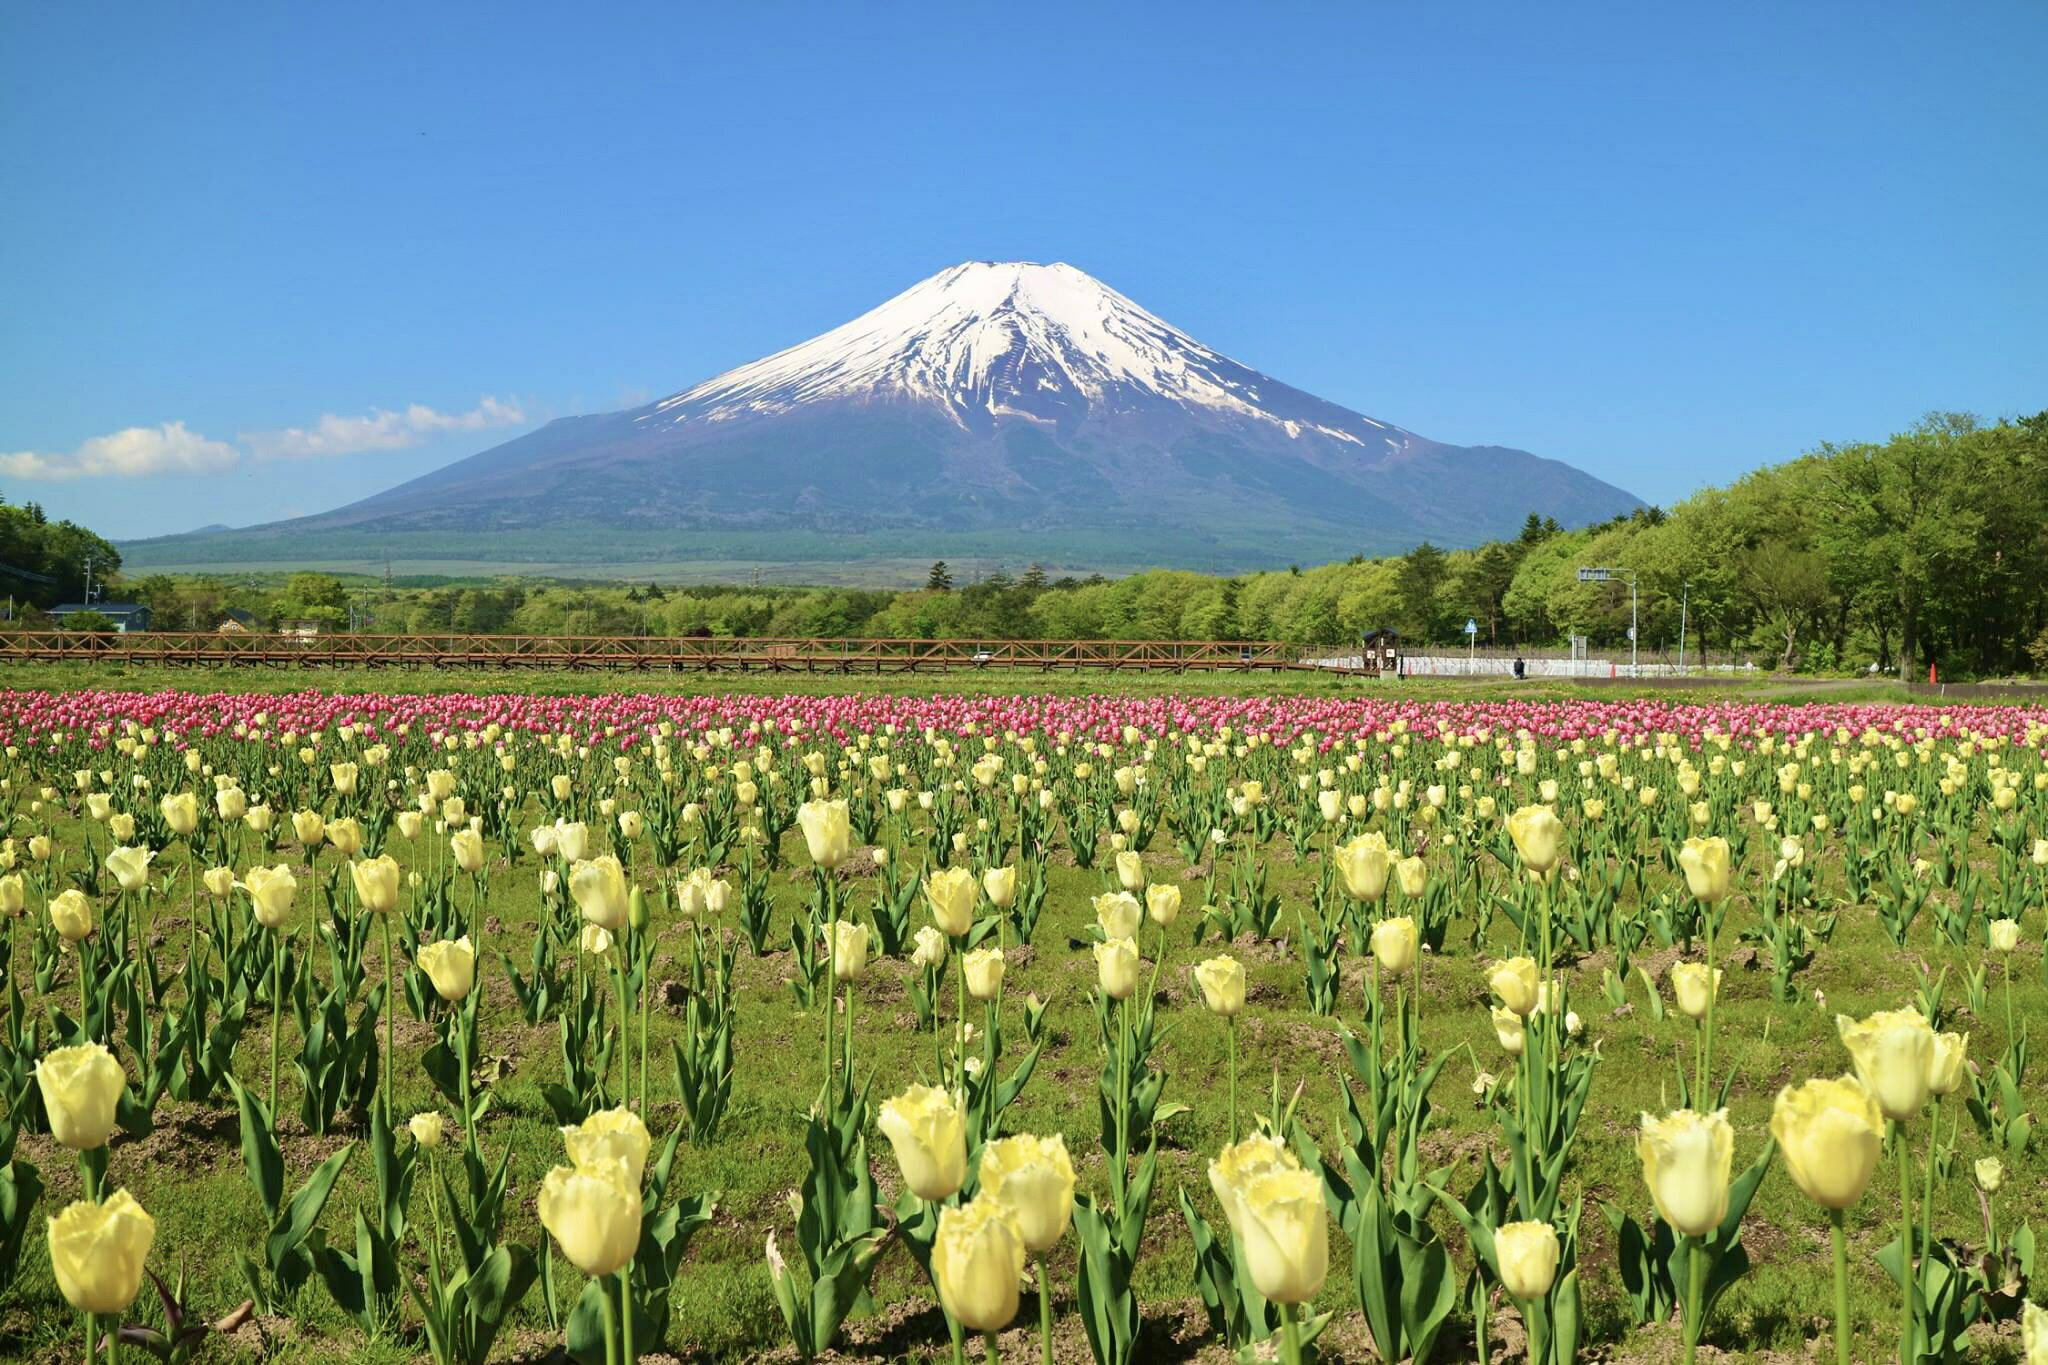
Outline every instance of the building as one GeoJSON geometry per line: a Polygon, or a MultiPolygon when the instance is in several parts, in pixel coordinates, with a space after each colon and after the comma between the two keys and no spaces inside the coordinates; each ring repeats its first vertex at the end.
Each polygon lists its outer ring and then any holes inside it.
{"type": "Polygon", "coordinates": [[[86,612],[98,613],[112,621],[114,630],[120,633],[149,631],[151,624],[151,608],[146,604],[127,602],[96,602],[91,604],[77,603],[64,603],[50,608],[49,613],[62,628],[71,617],[86,612]]]}
{"type": "Polygon", "coordinates": [[[252,613],[239,609],[229,608],[222,612],[216,627],[217,633],[230,634],[248,633],[256,628],[256,618],[252,613]]]}

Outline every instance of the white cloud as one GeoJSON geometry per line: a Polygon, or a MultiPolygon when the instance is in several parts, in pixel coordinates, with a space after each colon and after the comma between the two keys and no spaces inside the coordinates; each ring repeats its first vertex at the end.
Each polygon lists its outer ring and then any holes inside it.
{"type": "Polygon", "coordinates": [[[0,453],[0,476],[33,481],[66,481],[81,478],[217,473],[238,465],[247,453],[263,459],[293,459],[408,448],[436,434],[479,430],[522,423],[528,419],[518,401],[485,396],[470,412],[449,414],[415,403],[400,411],[375,410],[367,417],[322,416],[310,426],[240,434],[241,447],[190,431],[182,420],[155,427],[136,427],[90,439],[68,454],[29,452],[0,453]]]}
{"type": "Polygon", "coordinates": [[[57,481],[103,476],[136,477],[169,473],[214,473],[232,467],[241,457],[236,447],[188,430],[182,420],[155,427],[134,427],[88,440],[68,455],[19,452],[0,454],[0,474],[26,480],[57,481]]]}
{"type": "Polygon", "coordinates": [[[413,404],[401,411],[377,409],[367,416],[346,417],[327,413],[309,426],[288,428],[280,431],[242,433],[241,440],[261,459],[297,459],[407,448],[439,433],[479,430],[521,423],[527,419],[518,401],[485,396],[470,412],[454,414],[442,413],[422,404],[413,404]]]}

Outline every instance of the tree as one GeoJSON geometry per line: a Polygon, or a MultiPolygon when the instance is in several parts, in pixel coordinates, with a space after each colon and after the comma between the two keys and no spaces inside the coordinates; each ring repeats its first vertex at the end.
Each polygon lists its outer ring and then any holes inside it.
{"type": "Polygon", "coordinates": [[[940,560],[933,563],[929,572],[926,587],[927,591],[946,593],[953,590],[953,578],[945,561],[940,560]]]}
{"type": "Polygon", "coordinates": [[[63,620],[63,628],[70,631],[89,632],[110,632],[116,630],[116,624],[111,618],[96,610],[85,610],[70,614],[63,620]]]}
{"type": "Polygon", "coordinates": [[[1434,637],[1438,614],[1437,593],[1447,574],[1447,555],[1427,540],[1402,558],[1396,586],[1402,606],[1406,633],[1425,641],[1434,637]]]}

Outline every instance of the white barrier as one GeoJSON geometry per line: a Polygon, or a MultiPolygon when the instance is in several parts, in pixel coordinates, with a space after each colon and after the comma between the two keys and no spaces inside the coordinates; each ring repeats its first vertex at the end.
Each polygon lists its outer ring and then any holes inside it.
{"type": "MultiPolygon", "coordinates": [[[[1758,671],[1753,663],[1731,664],[1687,664],[1683,669],[1672,663],[1644,662],[1632,666],[1626,659],[1568,659],[1525,656],[1525,676],[1532,678],[1640,678],[1748,674],[1758,671]]],[[[1513,659],[1492,656],[1408,655],[1399,658],[1400,671],[1407,677],[1513,677],[1513,659]]],[[[1360,654],[1305,660],[1315,667],[1360,669],[1366,666],[1360,654]]]]}

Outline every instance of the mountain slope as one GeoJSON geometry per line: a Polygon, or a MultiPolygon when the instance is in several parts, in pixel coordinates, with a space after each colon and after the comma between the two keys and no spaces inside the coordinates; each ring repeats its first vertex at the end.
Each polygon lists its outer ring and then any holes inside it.
{"type": "MultiPolygon", "coordinates": [[[[1054,537],[1073,567],[1131,568],[1134,543],[1186,546],[1186,567],[1246,568],[1330,555],[1403,549],[1424,538],[1456,546],[1512,531],[1531,510],[1569,524],[1604,518],[1639,505],[1631,496],[1563,464],[1501,447],[1450,447],[1306,394],[1218,353],[1067,264],[971,263],[940,272],[844,326],[635,410],[564,419],[334,512],[186,543],[183,552],[213,553],[284,541],[307,554],[323,543],[394,541],[401,555],[429,540],[472,558],[483,546],[512,561],[545,542],[556,557],[574,528],[603,528],[591,558],[735,558],[778,559],[792,534],[835,559],[907,552],[966,555],[1036,537],[1054,537]]],[[[145,562],[170,563],[188,537],[134,545],[145,562]]]]}

